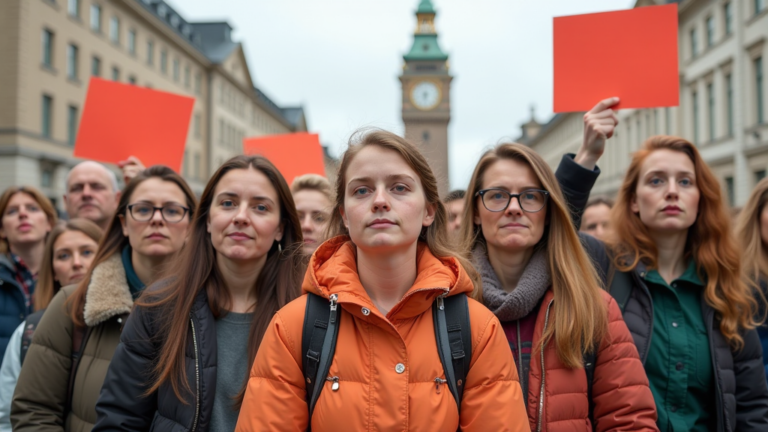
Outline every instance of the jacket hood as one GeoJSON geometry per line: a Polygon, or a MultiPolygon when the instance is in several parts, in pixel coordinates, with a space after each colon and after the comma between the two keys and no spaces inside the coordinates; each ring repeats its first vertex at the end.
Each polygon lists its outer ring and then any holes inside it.
{"type": "Polygon", "coordinates": [[[88,326],[93,327],[115,316],[130,313],[133,304],[133,300],[127,280],[120,253],[116,253],[94,268],[91,277],[86,295],[84,310],[84,321],[88,326]]]}
{"type": "MultiPolygon", "coordinates": [[[[356,248],[348,236],[338,236],[323,243],[315,252],[311,258],[302,288],[304,292],[316,294],[326,298],[333,294],[337,294],[339,303],[354,303],[369,307],[372,311],[376,309],[362,285],[358,276],[356,260],[356,248]]],[[[396,306],[387,314],[391,318],[405,319],[419,315],[429,308],[437,296],[444,294],[448,296],[463,294],[468,295],[472,293],[474,285],[460,264],[453,258],[436,258],[425,244],[420,242],[417,251],[417,277],[412,286],[396,306]]]]}

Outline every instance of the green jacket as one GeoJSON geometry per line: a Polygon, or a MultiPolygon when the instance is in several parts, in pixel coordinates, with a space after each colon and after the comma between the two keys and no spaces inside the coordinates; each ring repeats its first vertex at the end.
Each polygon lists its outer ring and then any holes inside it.
{"type": "Polygon", "coordinates": [[[91,430],[96,421],[95,406],[112,357],[119,342],[122,326],[133,304],[121,256],[117,253],[95,268],[88,288],[84,310],[85,323],[91,328],[89,337],[84,343],[83,354],[76,373],[70,412],[66,412],[72,352],[72,338],[74,326],[65,305],[67,298],[77,289],[74,285],[63,288],[53,299],[36,330],[19,377],[11,408],[11,420],[14,431],[44,432],[49,431],[87,432],[91,430]]]}

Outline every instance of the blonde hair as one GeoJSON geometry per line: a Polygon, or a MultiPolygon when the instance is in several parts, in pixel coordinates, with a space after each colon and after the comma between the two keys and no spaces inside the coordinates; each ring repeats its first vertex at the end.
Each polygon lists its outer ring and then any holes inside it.
{"type": "Polygon", "coordinates": [[[435,210],[435,216],[432,224],[423,228],[418,241],[425,243],[433,255],[438,258],[454,258],[463,268],[472,281],[475,287],[471,296],[477,300],[481,299],[481,292],[478,274],[469,260],[454,251],[447,228],[448,219],[446,210],[439,196],[436,178],[427,161],[415,146],[403,138],[393,133],[382,130],[374,130],[369,132],[361,132],[354,134],[350,140],[349,148],[341,158],[336,184],[336,194],[334,208],[332,212],[328,230],[329,238],[339,235],[348,235],[348,231],[343,224],[340,209],[343,208],[348,168],[355,156],[363,149],[370,146],[374,146],[393,151],[400,155],[406,163],[418,176],[423,188],[427,205],[433,206],[435,210]]]}
{"type": "Polygon", "coordinates": [[[474,171],[468,188],[460,233],[460,247],[466,257],[470,259],[476,246],[486,247],[486,240],[483,235],[481,226],[473,223],[481,200],[475,197],[483,185],[485,173],[492,165],[501,160],[514,160],[529,166],[541,183],[543,188],[549,192],[549,201],[546,209],[548,222],[542,237],[535,248],[546,251],[548,265],[552,278],[552,290],[557,308],[553,318],[554,324],[546,329],[536,348],[540,350],[553,337],[559,359],[569,368],[582,367],[584,354],[598,346],[606,333],[608,320],[606,303],[602,298],[599,279],[590,259],[582,247],[580,240],[571,220],[570,212],[555,175],[540,155],[526,146],[515,143],[504,143],[483,154],[474,171]]]}
{"type": "MultiPolygon", "coordinates": [[[[741,211],[736,221],[735,233],[740,247],[743,279],[746,284],[754,289],[759,301],[766,301],[764,294],[760,288],[759,281],[768,277],[768,248],[761,238],[761,215],[768,200],[768,178],[762,180],[755,186],[746,204],[741,211]]],[[[759,321],[764,321],[764,315],[759,321]]]]}
{"type": "Polygon", "coordinates": [[[295,195],[298,192],[305,190],[311,190],[320,192],[327,197],[330,202],[334,201],[332,188],[328,179],[318,174],[306,174],[295,178],[291,186],[291,193],[295,195]]]}

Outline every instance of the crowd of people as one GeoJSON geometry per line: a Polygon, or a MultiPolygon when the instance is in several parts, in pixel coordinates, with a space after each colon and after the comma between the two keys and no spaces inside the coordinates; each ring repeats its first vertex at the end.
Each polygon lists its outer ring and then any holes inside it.
{"type": "Polygon", "coordinates": [[[564,155],[556,172],[529,146],[502,142],[480,156],[467,188],[439,197],[436,177],[416,146],[397,135],[380,129],[356,133],[342,156],[335,185],[320,175],[307,174],[289,182],[262,156],[236,156],[217,169],[198,198],[179,174],[164,166],[145,167],[134,157],[120,164],[125,185],[121,190],[114,172],[93,160],[79,163],[68,173],[65,198],[66,222],[42,193],[29,185],[8,188],[0,197],[0,431],[456,431],[768,431],[768,331],[766,325],[768,278],[768,178],[758,184],[735,222],[726,208],[719,183],[693,144],[681,137],[651,136],[634,155],[616,197],[591,197],[590,192],[600,173],[597,164],[618,123],[614,98],[603,100],[584,116],[584,141],[578,153],[564,155]]]}

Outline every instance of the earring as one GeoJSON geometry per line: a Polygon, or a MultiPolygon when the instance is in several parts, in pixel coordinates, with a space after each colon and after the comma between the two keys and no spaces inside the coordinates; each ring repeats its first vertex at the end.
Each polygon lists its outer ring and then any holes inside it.
{"type": "Polygon", "coordinates": [[[282,250],[281,244],[282,243],[278,242],[278,249],[281,254],[282,250]]]}

